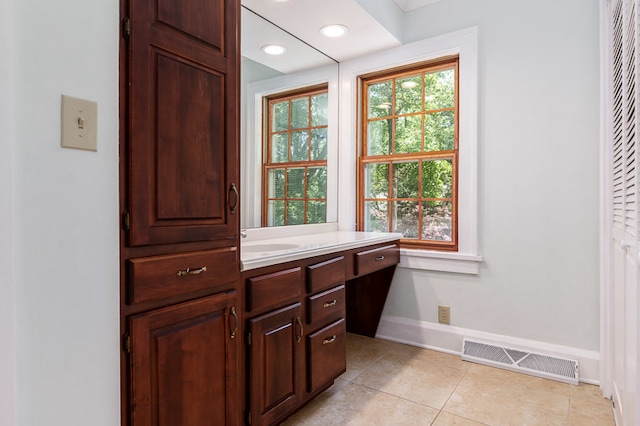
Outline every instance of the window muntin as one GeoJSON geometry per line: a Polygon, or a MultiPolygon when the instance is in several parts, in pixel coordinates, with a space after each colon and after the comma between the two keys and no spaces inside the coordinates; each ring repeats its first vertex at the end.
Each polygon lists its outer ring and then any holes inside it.
{"type": "Polygon", "coordinates": [[[361,78],[363,99],[362,148],[359,164],[358,229],[368,231],[401,232],[404,236],[401,242],[404,247],[457,251],[457,225],[458,109],[458,58],[452,58],[444,61],[386,72],[361,78]]]}
{"type": "Polygon", "coordinates": [[[262,226],[277,226],[318,223],[326,223],[327,213],[328,87],[322,86],[280,95],[273,95],[266,99],[266,152],[263,170],[264,193],[262,226]]]}

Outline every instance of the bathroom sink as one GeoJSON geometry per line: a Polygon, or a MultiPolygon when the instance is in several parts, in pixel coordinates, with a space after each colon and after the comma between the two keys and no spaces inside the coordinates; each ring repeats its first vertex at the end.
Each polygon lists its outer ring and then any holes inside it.
{"type": "Polygon", "coordinates": [[[253,244],[240,247],[242,252],[248,253],[269,252],[289,250],[295,249],[301,246],[296,244],[272,243],[263,243],[259,244],[253,244]]]}

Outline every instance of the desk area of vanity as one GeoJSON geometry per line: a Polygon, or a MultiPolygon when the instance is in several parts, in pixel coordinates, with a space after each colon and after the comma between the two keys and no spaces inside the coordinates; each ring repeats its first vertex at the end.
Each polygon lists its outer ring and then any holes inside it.
{"type": "Polygon", "coordinates": [[[245,379],[246,422],[252,425],[277,424],[332,385],[335,379],[346,370],[346,332],[374,337],[398,260],[400,234],[333,231],[296,236],[258,238],[249,231],[250,236],[241,243],[241,321],[246,337],[242,359],[246,362],[245,379]]]}

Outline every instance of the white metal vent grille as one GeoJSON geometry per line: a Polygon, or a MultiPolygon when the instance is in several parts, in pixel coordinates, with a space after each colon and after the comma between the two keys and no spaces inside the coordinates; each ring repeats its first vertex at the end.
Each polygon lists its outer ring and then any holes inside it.
{"type": "Polygon", "coordinates": [[[545,378],[556,380],[566,383],[577,385],[579,381],[578,370],[578,361],[505,347],[492,344],[464,339],[463,344],[462,359],[469,361],[545,378]]]}

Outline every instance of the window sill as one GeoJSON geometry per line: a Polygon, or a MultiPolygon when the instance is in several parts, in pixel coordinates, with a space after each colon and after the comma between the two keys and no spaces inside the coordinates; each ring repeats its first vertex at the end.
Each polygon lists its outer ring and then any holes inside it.
{"type": "Polygon", "coordinates": [[[483,260],[482,256],[454,253],[437,252],[433,251],[412,249],[400,249],[400,262],[398,266],[403,268],[458,273],[465,274],[478,275],[480,270],[480,265],[483,260]]]}

